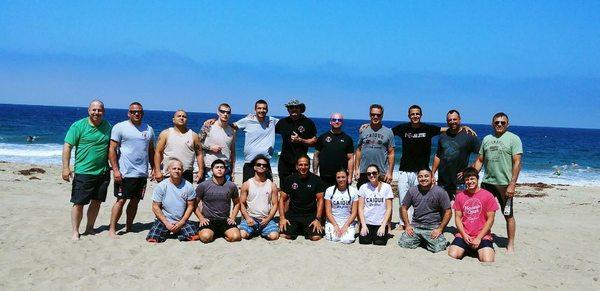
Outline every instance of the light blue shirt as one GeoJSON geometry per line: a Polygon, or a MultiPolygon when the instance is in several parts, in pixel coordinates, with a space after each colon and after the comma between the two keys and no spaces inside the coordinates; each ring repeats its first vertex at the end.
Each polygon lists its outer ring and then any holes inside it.
{"type": "Polygon", "coordinates": [[[181,179],[182,182],[178,185],[174,185],[169,179],[166,179],[155,186],[152,198],[153,202],[158,202],[162,204],[162,211],[166,218],[171,222],[176,222],[182,219],[183,216],[187,207],[187,201],[195,200],[196,194],[192,184],[184,179],[181,179]]]}
{"type": "Polygon", "coordinates": [[[237,127],[245,132],[244,157],[244,162],[249,163],[259,154],[265,155],[270,160],[273,153],[275,139],[275,126],[278,121],[277,118],[266,116],[264,121],[262,123],[257,120],[255,114],[249,114],[248,116],[234,123],[237,127]]]}
{"type": "Polygon", "coordinates": [[[138,127],[127,120],[114,125],[111,135],[111,140],[115,141],[119,143],[118,152],[119,157],[118,158],[119,170],[123,177],[129,178],[148,177],[148,166],[149,160],[148,151],[149,143],[154,141],[154,132],[152,128],[144,122],[138,127]]]}

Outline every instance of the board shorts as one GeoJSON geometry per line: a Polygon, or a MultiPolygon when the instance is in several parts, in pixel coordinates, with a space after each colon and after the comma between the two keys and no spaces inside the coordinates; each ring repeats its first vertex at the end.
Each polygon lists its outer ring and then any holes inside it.
{"type": "Polygon", "coordinates": [[[272,219],[264,226],[260,226],[261,219],[256,218],[252,218],[255,223],[253,226],[249,226],[246,220],[243,218],[239,226],[239,229],[244,231],[250,235],[251,237],[259,235],[263,237],[267,237],[271,233],[279,233],[279,229],[277,223],[272,219]]]}
{"type": "Polygon", "coordinates": [[[130,199],[134,198],[142,200],[145,194],[146,187],[147,183],[147,177],[140,177],[138,178],[123,178],[121,183],[114,182],[114,196],[118,199],[130,199]]]}
{"type": "Polygon", "coordinates": [[[418,227],[413,227],[414,235],[410,236],[405,232],[402,233],[398,241],[398,245],[403,248],[414,249],[424,244],[427,250],[434,253],[442,251],[446,249],[448,243],[443,234],[441,234],[437,239],[432,239],[430,236],[433,229],[422,228],[418,227]]]}
{"type": "MultiPolygon", "coordinates": [[[[151,228],[146,238],[147,241],[152,240],[158,243],[164,242],[170,235],[170,231],[160,220],[156,219],[151,228]]],[[[197,230],[195,224],[189,221],[188,220],[185,224],[176,235],[179,241],[190,241],[197,240],[196,237],[197,230]]]]}
{"type": "Polygon", "coordinates": [[[380,225],[371,225],[367,224],[368,231],[367,235],[363,236],[359,234],[359,243],[362,244],[370,244],[379,245],[383,246],[387,244],[388,238],[388,233],[387,226],[383,228],[385,228],[385,232],[383,236],[381,236],[377,235],[377,231],[380,227],[380,225]]]}
{"type": "Polygon", "coordinates": [[[481,183],[481,188],[486,190],[493,194],[497,199],[500,205],[503,215],[508,218],[513,216],[513,203],[511,199],[510,202],[510,211],[509,215],[504,215],[504,211],[507,203],[508,197],[507,198],[506,193],[508,186],[509,185],[497,185],[485,183],[481,183]]]}
{"type": "Polygon", "coordinates": [[[492,240],[484,239],[482,239],[477,249],[472,248],[463,238],[459,237],[455,237],[451,245],[454,245],[459,247],[465,250],[468,255],[473,256],[479,250],[485,248],[489,248],[494,249],[492,240]]]}
{"type": "Polygon", "coordinates": [[[355,222],[348,226],[347,230],[344,233],[341,237],[336,233],[333,224],[326,222],[325,227],[325,238],[330,241],[335,242],[341,242],[345,244],[349,244],[354,242],[355,240],[356,228],[356,222],[355,222]]]}
{"type": "Polygon", "coordinates": [[[237,228],[236,224],[231,225],[227,223],[227,219],[207,219],[209,220],[209,224],[204,226],[199,226],[199,230],[197,231],[201,231],[205,229],[210,229],[213,233],[213,237],[216,238],[220,237],[224,237],[226,231],[232,228],[237,228]]]}
{"type": "Polygon", "coordinates": [[[288,236],[293,240],[296,239],[300,235],[304,235],[305,239],[309,239],[315,236],[323,236],[323,234],[318,232],[314,231],[312,226],[309,225],[314,221],[314,217],[310,217],[304,218],[300,217],[296,218],[297,217],[288,219],[289,225],[286,226],[286,230],[280,232],[288,236]]]}
{"type": "Polygon", "coordinates": [[[70,202],[76,205],[85,205],[89,204],[91,200],[96,200],[102,202],[106,201],[107,191],[110,181],[110,172],[106,171],[105,173],[99,175],[81,174],[75,174],[73,178],[71,197],[70,202]]]}

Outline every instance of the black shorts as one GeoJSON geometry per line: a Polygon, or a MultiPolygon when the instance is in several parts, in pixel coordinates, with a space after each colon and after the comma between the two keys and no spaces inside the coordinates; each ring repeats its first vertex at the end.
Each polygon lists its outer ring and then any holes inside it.
{"type": "Polygon", "coordinates": [[[463,238],[457,237],[456,237],[451,244],[452,245],[458,246],[466,251],[467,255],[472,256],[474,256],[479,249],[486,248],[486,247],[494,249],[492,240],[482,239],[477,249],[472,248],[463,238]]]}
{"type": "Polygon", "coordinates": [[[105,173],[99,175],[81,174],[75,173],[72,184],[71,203],[78,205],[86,205],[90,203],[90,200],[96,200],[102,202],[106,201],[107,191],[110,181],[110,172],[106,171],[105,173]]]}
{"type": "MultiPolygon", "coordinates": [[[[242,183],[253,177],[254,177],[255,173],[253,165],[250,163],[245,163],[243,167],[243,179],[242,183]]],[[[267,179],[268,179],[272,181],[273,180],[272,175],[270,164],[269,163],[268,168],[266,173],[267,179]]]]}
{"type": "Polygon", "coordinates": [[[114,196],[118,199],[133,199],[131,198],[143,199],[145,193],[147,181],[147,177],[141,177],[137,178],[123,178],[121,183],[114,182],[114,196]]]}
{"type": "Polygon", "coordinates": [[[388,231],[386,226],[385,228],[385,232],[383,236],[379,236],[377,235],[377,231],[380,227],[380,225],[371,225],[367,224],[368,232],[369,233],[365,236],[359,235],[359,244],[363,244],[386,245],[388,240],[388,231]]]}
{"type": "Polygon", "coordinates": [[[506,193],[508,186],[506,185],[495,185],[486,183],[482,183],[481,188],[486,190],[492,193],[497,199],[500,205],[501,209],[502,212],[505,217],[513,217],[513,207],[512,198],[510,201],[510,211],[509,215],[504,215],[504,211],[507,203],[508,197],[507,198],[506,193]]]}
{"type": "Polygon", "coordinates": [[[295,167],[295,163],[289,163],[280,158],[278,164],[278,173],[280,180],[281,181],[282,181],[287,177],[293,174],[293,173],[297,173],[297,171],[295,167]]]}
{"type": "Polygon", "coordinates": [[[205,229],[209,229],[213,231],[213,235],[215,238],[220,237],[224,237],[226,231],[232,228],[237,228],[237,225],[232,225],[228,224],[226,218],[225,220],[221,219],[209,219],[209,224],[204,226],[199,226],[199,231],[201,231],[205,229]]]}
{"type": "Polygon", "coordinates": [[[309,218],[288,218],[289,223],[286,227],[286,231],[281,231],[281,233],[287,235],[292,239],[296,239],[300,235],[304,235],[305,239],[309,239],[314,236],[323,236],[323,233],[319,233],[313,230],[313,227],[309,225],[314,221],[314,217],[309,218]]]}
{"type": "Polygon", "coordinates": [[[337,184],[337,182],[335,176],[332,177],[332,176],[321,175],[320,177],[324,184],[326,189],[337,184]]]}

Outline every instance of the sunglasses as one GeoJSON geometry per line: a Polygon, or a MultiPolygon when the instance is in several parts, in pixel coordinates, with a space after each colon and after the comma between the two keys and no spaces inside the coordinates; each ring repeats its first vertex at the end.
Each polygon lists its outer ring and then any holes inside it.
{"type": "Polygon", "coordinates": [[[495,121],[494,124],[499,125],[505,125],[508,123],[505,121],[495,121]]]}
{"type": "Polygon", "coordinates": [[[231,114],[231,111],[229,110],[223,110],[219,109],[218,111],[222,114],[231,114]]]}
{"type": "Polygon", "coordinates": [[[370,112],[370,116],[373,117],[381,117],[382,115],[383,114],[371,113],[370,112]]]}
{"type": "Polygon", "coordinates": [[[339,123],[343,122],[343,119],[342,118],[331,118],[330,121],[335,123],[336,122],[341,122],[339,123]]]}
{"type": "Polygon", "coordinates": [[[130,110],[129,113],[132,114],[143,114],[143,110],[130,110]]]}
{"type": "Polygon", "coordinates": [[[267,168],[268,166],[268,164],[264,163],[256,163],[255,166],[258,167],[267,168]]]}
{"type": "Polygon", "coordinates": [[[374,176],[378,175],[378,172],[376,171],[371,171],[373,172],[368,172],[366,173],[368,177],[369,176],[374,176]]]}

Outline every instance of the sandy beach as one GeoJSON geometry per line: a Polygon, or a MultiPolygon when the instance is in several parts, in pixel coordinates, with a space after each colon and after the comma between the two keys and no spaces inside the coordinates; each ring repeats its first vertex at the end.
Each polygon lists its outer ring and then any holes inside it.
{"type": "MultiPolygon", "coordinates": [[[[154,216],[151,211],[151,195],[154,183],[149,183],[146,198],[141,202],[133,232],[123,234],[116,241],[107,237],[110,210],[115,200],[110,186],[107,202],[102,205],[96,226],[99,233],[74,242],[70,238],[70,184],[61,180],[58,166],[0,163],[0,290],[47,289],[167,289],[264,289],[386,289],[543,289],[599,290],[600,286],[600,235],[597,224],[600,219],[600,187],[552,186],[548,187],[520,186],[515,201],[515,216],[517,220],[517,254],[508,256],[504,252],[506,237],[504,220],[498,212],[493,230],[495,234],[496,263],[483,265],[473,258],[466,258],[461,261],[450,259],[445,252],[433,254],[423,249],[409,250],[398,247],[397,242],[400,231],[393,231],[394,236],[385,247],[335,244],[324,240],[312,242],[300,238],[296,241],[278,240],[271,243],[259,238],[232,244],[220,239],[210,244],[170,240],[162,244],[149,244],[144,240],[154,216]],[[24,175],[18,171],[40,167],[46,172],[24,175]]],[[[453,218],[444,236],[452,241],[453,218]]],[[[396,199],[393,220],[398,220],[396,199]]]]}

